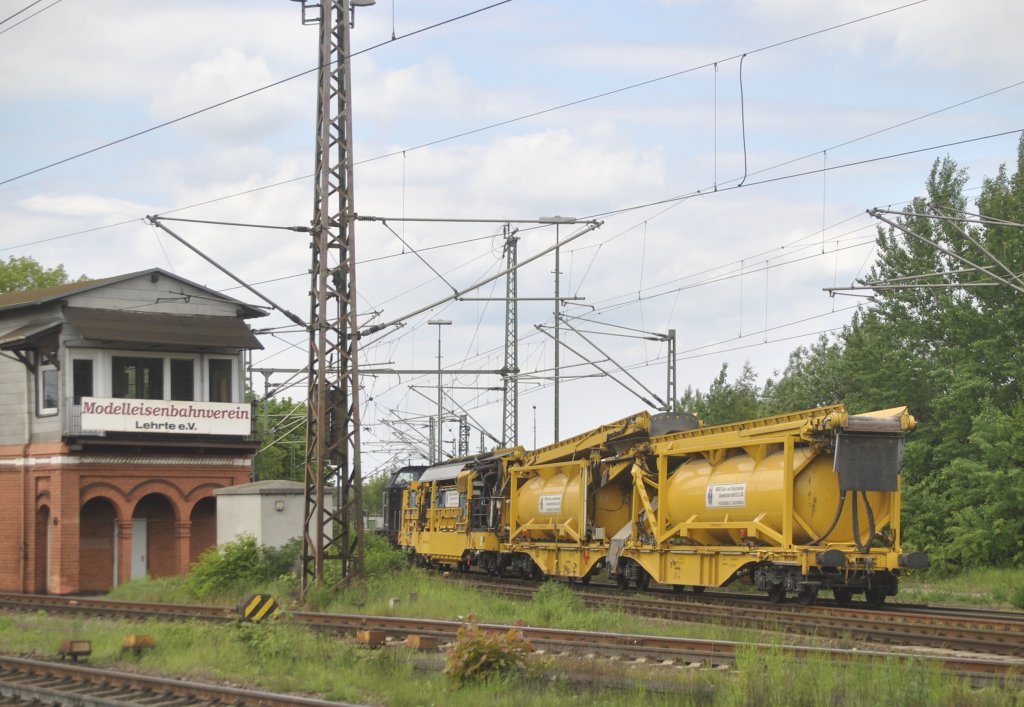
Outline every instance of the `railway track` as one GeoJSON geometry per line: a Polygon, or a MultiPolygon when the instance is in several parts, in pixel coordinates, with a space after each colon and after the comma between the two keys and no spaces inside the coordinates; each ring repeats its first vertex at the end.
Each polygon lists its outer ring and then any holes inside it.
{"type": "Polygon", "coordinates": [[[6,656],[0,656],[0,696],[5,704],[24,704],[39,707],[53,705],[105,706],[154,705],[169,707],[180,705],[223,705],[263,707],[337,707],[349,704],[177,679],[170,679],[71,664],[6,656]]]}
{"type": "MultiPolygon", "coordinates": [[[[763,645],[724,641],[517,626],[535,649],[551,655],[600,656],[657,665],[720,668],[734,665],[738,652],[746,648],[773,652],[798,660],[824,656],[837,660],[874,658],[930,662],[947,672],[980,681],[1001,681],[1024,684],[1024,661],[957,655],[924,655],[898,651],[871,651],[849,648],[763,645]]],[[[171,620],[238,621],[238,613],[221,607],[194,605],[171,605],[113,601],[102,599],[76,599],[39,595],[0,594],[0,610],[21,612],[39,611],[131,619],[160,618],[171,620]]],[[[462,622],[399,617],[295,612],[286,612],[283,620],[321,631],[348,634],[364,631],[378,632],[392,642],[404,641],[408,636],[432,637],[442,646],[452,641],[462,622]]],[[[511,626],[478,624],[486,630],[508,631],[511,626]]]]}
{"type": "MultiPolygon", "coordinates": [[[[1024,658],[1024,613],[981,611],[895,605],[884,611],[832,606],[813,606],[773,605],[741,595],[718,593],[678,596],[667,592],[626,594],[611,586],[592,585],[575,588],[588,607],[614,608],[638,615],[676,621],[707,623],[845,639],[897,647],[938,649],[988,655],[1024,658]]],[[[495,580],[481,576],[452,574],[451,578],[486,591],[497,592],[510,598],[529,599],[538,588],[537,583],[524,580],[495,580]]]]}

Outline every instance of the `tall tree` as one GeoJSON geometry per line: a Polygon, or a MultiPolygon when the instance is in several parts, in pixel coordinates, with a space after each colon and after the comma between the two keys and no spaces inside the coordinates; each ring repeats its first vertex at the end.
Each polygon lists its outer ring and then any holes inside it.
{"type": "MultiPolygon", "coordinates": [[[[0,260],[0,294],[16,291],[50,287],[68,283],[70,280],[63,266],[59,265],[50,269],[46,269],[33,258],[9,256],[7,261],[0,260]]],[[[86,276],[81,276],[78,280],[84,280],[86,276]]]]}
{"type": "Polygon", "coordinates": [[[757,384],[757,376],[748,361],[740,374],[732,383],[728,381],[728,364],[723,363],[721,370],[705,394],[688,386],[678,404],[677,409],[695,414],[707,425],[723,424],[758,417],[760,409],[760,389],[757,384]]]}
{"type": "Polygon", "coordinates": [[[302,481],[304,471],[306,406],[301,402],[296,402],[288,398],[279,399],[271,398],[255,405],[256,430],[261,439],[262,444],[254,459],[254,477],[259,480],[281,479],[302,481]]]}

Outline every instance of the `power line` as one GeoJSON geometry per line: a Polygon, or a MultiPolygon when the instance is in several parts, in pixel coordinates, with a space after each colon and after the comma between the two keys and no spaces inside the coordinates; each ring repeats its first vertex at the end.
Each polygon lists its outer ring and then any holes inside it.
{"type": "MultiPolygon", "coordinates": [[[[63,0],[55,0],[51,4],[38,10],[29,16],[24,18],[10,26],[0,31],[0,36],[13,29],[60,3],[63,0]]],[[[0,24],[6,22],[41,1],[42,0],[38,0],[17,13],[0,22],[0,24]]]]}
{"type": "MultiPolygon", "coordinates": [[[[76,154],[6,179],[0,182],[1,186],[66,163],[147,134],[262,92],[296,79],[319,71],[321,67],[317,66],[205,107],[76,154]]],[[[413,31],[352,53],[338,60],[347,61],[354,57],[392,43],[451,23],[494,8],[512,1],[510,0],[501,0],[493,4],[413,31]]]]}
{"type": "Polygon", "coordinates": [[[723,187],[718,187],[713,191],[707,191],[711,187],[646,203],[589,215],[585,218],[606,218],[611,216],[660,205],[672,203],[698,197],[711,196],[723,192],[767,184],[844,169],[936,150],[962,145],[1024,132],[1024,127],[997,133],[945,143],[933,146],[884,155],[821,168],[723,187]]]}
{"type": "Polygon", "coordinates": [[[3,24],[7,22],[22,13],[26,11],[35,5],[43,1],[41,0],[35,0],[25,7],[4,19],[0,20],[0,24],[3,24]]]}
{"type": "MultiPolygon", "coordinates": [[[[825,151],[833,150],[936,115],[987,97],[1024,85],[1024,80],[958,102],[916,117],[845,141],[831,146],[754,171],[751,175],[762,174],[798,162],[825,151]]],[[[167,215],[247,195],[268,189],[312,178],[311,173],[300,176],[167,210],[156,210],[162,214],[167,215]]],[[[144,220],[141,216],[136,219],[127,220],[8,247],[0,248],[0,252],[31,246],[128,224],[138,220],[144,220]]],[[[709,190],[718,191],[717,183],[685,195],[628,207],[596,216],[610,215],[667,203],[669,210],[690,196],[702,195],[709,190]]],[[[398,153],[391,153],[364,160],[370,162],[398,153]]],[[[437,141],[441,142],[453,139],[459,136],[453,136],[437,141]]],[[[792,176],[805,176],[816,172],[807,172],[792,176]]],[[[943,146],[921,150],[939,149],[943,146]]]]}

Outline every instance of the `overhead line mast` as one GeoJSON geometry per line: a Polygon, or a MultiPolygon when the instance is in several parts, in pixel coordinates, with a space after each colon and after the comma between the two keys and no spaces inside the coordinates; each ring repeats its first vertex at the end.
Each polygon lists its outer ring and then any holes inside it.
{"type": "Polygon", "coordinates": [[[317,101],[314,212],[312,224],[306,455],[304,470],[305,500],[302,557],[301,597],[305,599],[310,588],[324,581],[325,561],[339,561],[341,582],[360,583],[364,580],[364,533],[361,485],[354,228],[350,48],[350,31],[354,6],[374,5],[374,0],[297,0],[302,2],[302,23],[319,25],[319,60],[317,101]]]}

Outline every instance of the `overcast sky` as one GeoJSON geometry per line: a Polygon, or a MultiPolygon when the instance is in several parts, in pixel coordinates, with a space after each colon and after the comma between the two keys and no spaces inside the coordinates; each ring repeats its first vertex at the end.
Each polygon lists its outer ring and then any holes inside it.
{"type": "MultiPolygon", "coordinates": [[[[648,407],[637,395],[582,361],[611,358],[664,398],[666,344],[622,334],[677,332],[678,386],[705,389],[724,363],[733,379],[748,360],[763,381],[785,366],[788,352],[846,324],[860,299],[823,292],[862,277],[874,259],[871,207],[903,204],[920,193],[933,160],[949,155],[970,172],[970,194],[1014,156],[1019,133],[990,137],[1024,128],[1024,3],[1002,0],[881,1],[740,0],[515,0],[429,30],[419,30],[488,6],[486,0],[382,0],[357,12],[353,50],[381,45],[353,58],[355,203],[358,214],[392,219],[355,226],[360,321],[393,321],[503,269],[502,224],[466,221],[559,216],[602,220],[600,227],[561,248],[561,289],[571,321],[588,338],[563,327],[560,433],[563,438],[648,407]]],[[[282,0],[56,1],[0,0],[0,65],[0,257],[29,256],[77,276],[104,277],[157,266],[257,305],[262,303],[176,241],[142,222],[146,214],[279,226],[307,225],[312,215],[314,73],[56,166],[39,169],[316,67],[316,28],[301,25],[299,4],[282,0]]],[[[444,368],[494,370],[503,367],[504,302],[462,301],[426,312],[363,342],[361,367],[437,368],[437,317],[455,322],[441,329],[444,368]]],[[[305,317],[308,313],[309,237],[297,232],[175,223],[177,233],[272,299],[305,317]]],[[[425,418],[436,410],[436,376],[364,376],[364,475],[408,452],[394,443],[390,424],[411,437],[425,436],[425,418]]],[[[553,325],[551,299],[520,303],[518,364],[526,375],[520,394],[520,443],[546,445],[553,436],[552,339],[536,328],[553,325]]],[[[446,393],[497,438],[501,435],[501,392],[497,375],[445,374],[446,393]]],[[[280,328],[252,358],[256,368],[297,368],[306,364],[306,339],[275,312],[254,326],[280,328]]],[[[523,267],[517,279],[520,297],[552,298],[554,254],[523,267]]],[[[556,229],[519,224],[518,258],[521,263],[555,243],[556,229]]],[[[502,297],[503,278],[466,297],[502,297]]],[[[564,241],[578,229],[564,224],[556,234],[564,241]]],[[[302,399],[303,385],[286,392],[302,399]]]]}

